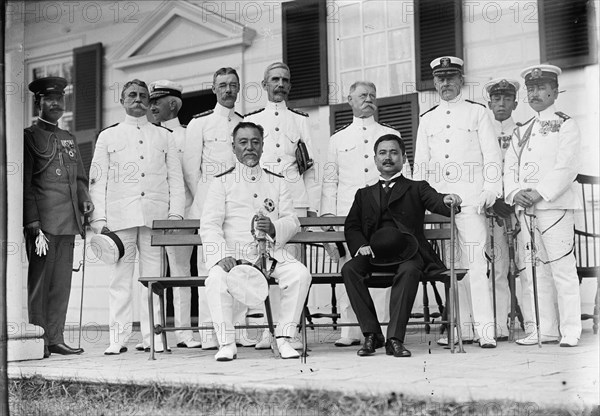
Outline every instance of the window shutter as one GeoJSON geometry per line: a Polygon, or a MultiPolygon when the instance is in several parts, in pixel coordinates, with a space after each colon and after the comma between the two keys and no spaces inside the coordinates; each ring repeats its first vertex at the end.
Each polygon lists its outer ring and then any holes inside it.
{"type": "Polygon", "coordinates": [[[102,66],[103,50],[101,42],[73,49],[73,77],[74,99],[73,107],[74,129],[73,133],[77,139],[86,172],[89,171],[94,149],[94,141],[102,126],[102,66]]]}
{"type": "Polygon", "coordinates": [[[418,124],[418,116],[419,112],[418,103],[418,93],[410,94],[392,97],[387,97],[382,99],[378,99],[378,121],[389,125],[399,131],[406,147],[406,153],[411,167],[414,161],[414,143],[416,139],[418,124]]]}
{"type": "MultiPolygon", "coordinates": [[[[414,160],[414,142],[417,134],[419,109],[418,104],[418,93],[383,98],[377,99],[378,111],[375,118],[381,123],[384,123],[399,131],[405,144],[408,157],[411,167],[414,160]]],[[[353,114],[350,105],[347,103],[330,106],[330,129],[332,134],[339,128],[352,122],[353,114]]]]}
{"type": "Polygon", "coordinates": [[[417,87],[417,91],[433,90],[434,86],[429,63],[435,58],[446,55],[463,58],[462,4],[460,0],[415,0],[414,6],[415,10],[415,58],[417,87]]]}
{"type": "Polygon", "coordinates": [[[326,2],[315,0],[305,0],[282,3],[283,61],[290,67],[292,78],[292,87],[287,104],[293,107],[303,107],[328,104],[327,50],[326,15],[326,2]]]}
{"type": "Polygon", "coordinates": [[[564,69],[597,63],[596,35],[593,30],[595,17],[594,2],[587,0],[539,0],[538,3],[541,62],[554,64],[564,69]]]}

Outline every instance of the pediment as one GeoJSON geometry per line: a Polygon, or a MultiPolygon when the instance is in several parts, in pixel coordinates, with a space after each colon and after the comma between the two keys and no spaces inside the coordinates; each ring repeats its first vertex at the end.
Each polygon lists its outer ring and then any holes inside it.
{"type": "Polygon", "coordinates": [[[236,22],[215,14],[199,5],[191,4],[185,1],[165,1],[120,44],[110,58],[114,67],[120,69],[143,64],[206,52],[217,49],[236,46],[249,46],[256,35],[255,31],[236,22]]]}

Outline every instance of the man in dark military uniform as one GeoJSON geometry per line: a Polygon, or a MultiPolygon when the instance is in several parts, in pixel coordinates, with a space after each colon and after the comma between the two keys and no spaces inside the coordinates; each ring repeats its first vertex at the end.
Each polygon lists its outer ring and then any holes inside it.
{"type": "Polygon", "coordinates": [[[24,216],[23,220],[29,264],[28,273],[28,299],[29,321],[44,328],[44,358],[49,357],[51,353],[60,354],[81,354],[83,349],[70,347],[64,343],[63,333],[71,287],[74,242],[75,234],[83,234],[82,215],[91,213],[94,208],[88,192],[87,179],[75,137],[56,125],[64,112],[64,90],[68,81],[59,77],[48,77],[35,80],[28,87],[35,95],[35,104],[39,112],[38,120],[24,130],[24,216]]]}

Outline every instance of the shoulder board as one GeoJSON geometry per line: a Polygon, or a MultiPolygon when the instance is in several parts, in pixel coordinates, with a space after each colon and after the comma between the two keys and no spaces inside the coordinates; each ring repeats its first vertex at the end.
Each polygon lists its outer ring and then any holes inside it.
{"type": "Polygon", "coordinates": [[[425,113],[420,114],[420,117],[422,117],[429,112],[432,111],[438,107],[440,105],[435,105],[435,106],[424,112],[425,113]]]}
{"type": "Polygon", "coordinates": [[[232,172],[235,168],[236,167],[231,167],[231,168],[221,173],[214,176],[216,178],[220,177],[232,172]]]}
{"type": "Polygon", "coordinates": [[[152,123],[154,126],[162,128],[167,130],[168,131],[172,133],[173,131],[170,129],[166,127],[161,125],[158,123],[152,123]]]}
{"type": "Polygon", "coordinates": [[[571,118],[571,117],[562,112],[558,111],[554,113],[556,114],[556,115],[563,119],[563,121],[565,121],[571,118]]]}
{"type": "Polygon", "coordinates": [[[269,174],[282,178],[284,178],[284,176],[276,173],[272,172],[265,168],[263,168],[264,171],[269,174]]]}
{"type": "Polygon", "coordinates": [[[381,125],[392,129],[397,131],[397,129],[391,125],[386,123],[381,122],[377,122],[381,125]]]}
{"type": "Polygon", "coordinates": [[[99,134],[100,133],[103,131],[113,127],[115,127],[120,123],[116,123],[112,125],[104,128],[105,129],[100,130],[99,134]]]}
{"type": "Polygon", "coordinates": [[[187,125],[182,124],[181,127],[183,128],[187,128],[187,125]]]}
{"type": "Polygon", "coordinates": [[[213,113],[215,111],[212,109],[205,111],[201,113],[199,113],[193,116],[193,118],[203,117],[209,115],[213,113]]]}
{"type": "Polygon", "coordinates": [[[245,116],[237,112],[233,112],[241,118],[245,118],[243,117],[245,116]]]}
{"type": "Polygon", "coordinates": [[[335,129],[334,134],[345,129],[346,128],[351,125],[351,123],[347,123],[349,124],[344,125],[336,130],[335,129]]]}
{"type": "Polygon", "coordinates": [[[471,100],[465,99],[465,101],[470,103],[472,104],[476,104],[481,106],[485,108],[487,108],[484,104],[477,102],[471,100]]]}
{"type": "Polygon", "coordinates": [[[248,116],[256,114],[261,112],[265,110],[265,108],[261,108],[261,109],[256,110],[252,112],[246,114],[242,117],[248,117],[248,116]]]}
{"type": "Polygon", "coordinates": [[[305,117],[309,117],[310,116],[306,113],[296,109],[287,107],[289,108],[287,109],[295,113],[305,117]]]}

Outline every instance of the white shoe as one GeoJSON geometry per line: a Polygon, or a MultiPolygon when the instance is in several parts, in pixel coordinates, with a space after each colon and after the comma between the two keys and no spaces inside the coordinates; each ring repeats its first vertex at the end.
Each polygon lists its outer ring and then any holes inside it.
{"type": "MultiPolygon", "coordinates": [[[[529,346],[538,344],[538,339],[537,334],[534,332],[521,339],[516,339],[515,343],[519,345],[529,346]]],[[[541,335],[541,344],[551,344],[558,343],[558,337],[545,336],[541,335]]]]}
{"type": "Polygon", "coordinates": [[[104,351],[104,355],[118,355],[127,351],[127,347],[122,346],[118,344],[112,344],[104,351]]]}
{"type": "Polygon", "coordinates": [[[578,344],[578,338],[574,337],[567,336],[563,336],[560,342],[560,347],[576,347],[578,344]]]}
{"type": "MultiPolygon", "coordinates": [[[[150,352],[150,346],[146,346],[145,347],[143,343],[140,343],[136,344],[135,348],[137,351],[141,351],[150,352]]],[[[155,351],[156,353],[160,353],[164,352],[164,348],[162,344],[162,342],[158,343],[155,343],[155,351]]]]}
{"type": "Polygon", "coordinates": [[[239,339],[236,339],[236,345],[240,347],[253,347],[256,345],[256,341],[254,340],[248,339],[244,337],[243,337],[239,339]]]}
{"type": "MultiPolygon", "coordinates": [[[[449,342],[448,337],[444,337],[437,340],[437,344],[441,346],[448,346],[449,342]]],[[[464,344],[473,344],[473,339],[463,339],[462,342],[464,344]]],[[[458,345],[459,344],[458,337],[454,336],[454,345],[458,345]]]]}
{"type": "Polygon", "coordinates": [[[235,342],[221,346],[219,350],[215,356],[216,361],[231,361],[236,358],[237,358],[237,348],[235,342]]]}
{"type": "Polygon", "coordinates": [[[496,340],[492,339],[486,339],[480,338],[479,340],[479,344],[481,348],[487,349],[496,348],[497,345],[496,340]]]}
{"type": "Polygon", "coordinates": [[[282,359],[288,359],[299,358],[299,353],[294,349],[290,343],[288,338],[277,338],[277,344],[280,355],[282,359]]]}
{"type": "Polygon", "coordinates": [[[202,343],[193,339],[190,340],[177,343],[177,347],[180,348],[198,348],[202,346],[202,343]]]}
{"type": "Polygon", "coordinates": [[[269,331],[265,330],[263,333],[261,340],[255,345],[255,349],[259,350],[264,349],[270,349],[271,347],[271,335],[269,331]]]}
{"type": "Polygon", "coordinates": [[[333,343],[337,347],[344,347],[360,345],[360,339],[342,337],[340,338],[333,343]]]}
{"type": "Polygon", "coordinates": [[[201,343],[202,350],[215,350],[219,348],[219,346],[217,340],[214,335],[211,335],[207,336],[206,340],[201,343]]]}

